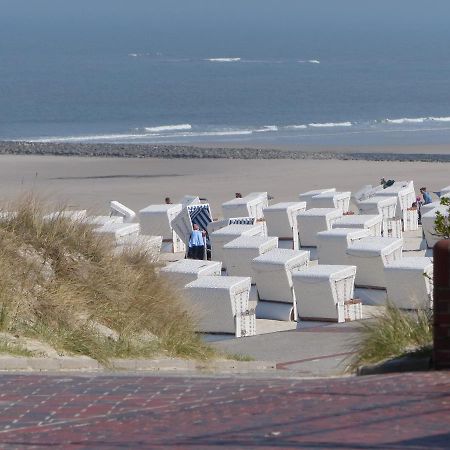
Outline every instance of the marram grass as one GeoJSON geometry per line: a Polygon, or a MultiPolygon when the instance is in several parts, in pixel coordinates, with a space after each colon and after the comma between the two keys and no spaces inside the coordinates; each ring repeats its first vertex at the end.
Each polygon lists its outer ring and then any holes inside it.
{"type": "Polygon", "coordinates": [[[111,241],[93,231],[92,226],[80,220],[73,221],[60,216],[50,220],[44,220],[46,206],[34,198],[30,197],[4,208],[0,224],[0,330],[18,335],[28,336],[45,341],[61,353],[87,355],[103,362],[116,357],[142,357],[163,356],[203,359],[213,356],[214,352],[195,332],[195,323],[179,294],[157,275],[157,266],[147,255],[137,251],[116,255],[111,241]],[[105,335],[104,329],[111,330],[111,335],[105,335]]]}
{"type": "Polygon", "coordinates": [[[384,313],[368,321],[362,321],[360,325],[361,332],[358,336],[358,340],[354,347],[355,355],[352,359],[349,366],[349,370],[353,370],[363,364],[377,363],[392,358],[398,357],[411,352],[416,353],[426,352],[430,350],[432,343],[432,330],[431,311],[422,310],[412,311],[405,311],[401,310],[391,303],[387,303],[384,313]]]}

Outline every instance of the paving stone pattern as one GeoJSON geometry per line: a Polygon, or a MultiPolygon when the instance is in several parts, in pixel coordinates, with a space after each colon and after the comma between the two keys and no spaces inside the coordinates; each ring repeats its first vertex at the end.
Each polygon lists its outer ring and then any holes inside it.
{"type": "Polygon", "coordinates": [[[17,374],[0,376],[0,449],[44,448],[172,448],[182,449],[299,448],[399,449],[431,449],[449,448],[450,436],[450,372],[429,372],[377,376],[306,380],[245,378],[96,375],[51,375],[17,374]]]}

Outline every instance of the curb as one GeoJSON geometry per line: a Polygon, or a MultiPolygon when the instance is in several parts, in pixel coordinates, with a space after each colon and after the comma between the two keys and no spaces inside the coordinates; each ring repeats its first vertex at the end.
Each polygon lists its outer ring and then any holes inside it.
{"type": "Polygon", "coordinates": [[[360,366],[357,370],[356,374],[359,376],[369,375],[373,375],[400,372],[428,371],[432,368],[431,357],[404,357],[386,361],[381,363],[369,365],[360,366]]]}
{"type": "Polygon", "coordinates": [[[229,360],[207,361],[199,361],[176,359],[156,359],[152,360],[144,359],[114,359],[110,360],[108,365],[103,365],[91,358],[85,356],[75,357],[42,358],[24,357],[17,357],[5,355],[0,355],[0,372],[15,371],[78,371],[101,372],[119,371],[138,372],[179,371],[210,373],[220,372],[233,373],[244,373],[262,371],[271,371],[276,370],[276,363],[269,361],[237,361],[229,360]]]}

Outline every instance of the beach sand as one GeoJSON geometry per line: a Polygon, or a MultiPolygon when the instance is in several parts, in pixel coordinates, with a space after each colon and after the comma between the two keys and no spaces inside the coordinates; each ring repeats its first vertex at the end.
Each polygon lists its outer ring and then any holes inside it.
{"type": "Polygon", "coordinates": [[[136,211],[150,204],[162,203],[167,195],[175,203],[185,194],[195,194],[209,199],[214,217],[221,216],[221,203],[234,197],[235,192],[267,191],[275,198],[272,202],[297,200],[300,192],[323,187],[335,187],[339,190],[356,190],[365,184],[376,184],[381,177],[403,180],[414,179],[416,190],[423,185],[431,192],[450,184],[450,165],[445,163],[318,160],[268,160],[115,158],[15,155],[1,155],[0,160],[0,201],[4,203],[20,195],[31,192],[57,203],[63,203],[72,208],[88,208],[93,213],[107,213],[109,200],[119,200],[136,211]]]}

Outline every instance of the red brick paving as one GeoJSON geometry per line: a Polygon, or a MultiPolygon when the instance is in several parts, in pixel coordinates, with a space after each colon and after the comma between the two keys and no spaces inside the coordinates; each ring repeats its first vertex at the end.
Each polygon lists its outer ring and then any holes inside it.
{"type": "Polygon", "coordinates": [[[59,448],[95,449],[118,448],[236,449],[247,448],[281,449],[296,448],[327,449],[445,449],[450,448],[450,372],[426,372],[353,378],[304,380],[280,378],[273,379],[100,375],[62,375],[8,374],[0,375],[0,449],[59,448]]]}

